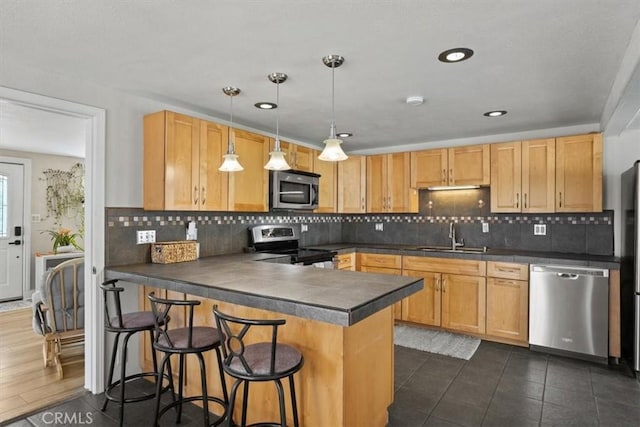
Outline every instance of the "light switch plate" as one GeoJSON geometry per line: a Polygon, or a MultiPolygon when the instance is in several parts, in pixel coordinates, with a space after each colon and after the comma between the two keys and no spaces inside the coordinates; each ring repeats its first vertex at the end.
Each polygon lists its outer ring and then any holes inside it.
{"type": "Polygon", "coordinates": [[[482,225],[482,232],[484,233],[488,233],[489,231],[489,223],[483,222],[482,225]]]}
{"type": "Polygon", "coordinates": [[[546,224],[534,224],[534,235],[546,235],[546,224]]]}

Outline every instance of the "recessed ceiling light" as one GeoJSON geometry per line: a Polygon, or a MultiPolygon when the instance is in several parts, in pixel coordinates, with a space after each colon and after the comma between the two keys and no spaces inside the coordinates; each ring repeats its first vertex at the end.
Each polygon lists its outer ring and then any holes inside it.
{"type": "Polygon", "coordinates": [[[261,109],[273,109],[277,108],[277,104],[269,102],[259,102],[255,104],[255,107],[261,109]]]}
{"type": "Polygon", "coordinates": [[[353,136],[353,133],[347,132],[340,132],[342,133],[337,133],[337,136],[341,138],[347,138],[353,136]]]}
{"type": "Polygon", "coordinates": [[[490,111],[483,114],[484,116],[489,117],[498,117],[503,116],[507,114],[507,111],[505,110],[493,110],[495,111],[490,111]]]}
{"type": "Polygon", "coordinates": [[[460,62],[464,60],[469,59],[474,53],[472,49],[466,48],[455,48],[444,51],[439,54],[438,59],[442,62],[449,63],[460,62]]]}
{"type": "Polygon", "coordinates": [[[410,96],[406,98],[406,103],[409,105],[413,106],[417,106],[421,105],[424,101],[424,98],[421,96],[410,96]]]}

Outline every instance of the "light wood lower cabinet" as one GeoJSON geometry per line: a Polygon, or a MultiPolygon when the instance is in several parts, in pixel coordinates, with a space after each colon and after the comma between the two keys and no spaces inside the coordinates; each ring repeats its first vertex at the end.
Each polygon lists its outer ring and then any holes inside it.
{"type": "Polygon", "coordinates": [[[442,326],[449,329],[480,334],[484,334],[486,329],[485,323],[486,303],[486,279],[482,277],[447,274],[442,274],[442,326]]]}
{"type": "Polygon", "coordinates": [[[526,344],[528,340],[528,264],[521,264],[489,261],[487,265],[487,309],[486,334],[491,336],[505,339],[511,342],[526,344]]]}
{"type": "Polygon", "coordinates": [[[433,326],[441,326],[441,285],[442,275],[438,273],[425,272],[410,270],[403,271],[403,276],[417,277],[422,278],[424,282],[424,286],[422,290],[402,300],[402,320],[433,326]]]}
{"type": "Polygon", "coordinates": [[[336,269],[341,270],[356,271],[356,253],[348,253],[346,254],[341,254],[336,256],[336,269]]]}
{"type": "Polygon", "coordinates": [[[478,334],[484,334],[485,330],[486,275],[486,262],[478,261],[438,258],[405,256],[403,260],[403,275],[423,278],[424,282],[423,290],[403,300],[402,320],[450,329],[478,334]]]}
{"type": "MultiPolygon", "coordinates": [[[[358,253],[356,263],[358,271],[381,274],[400,275],[402,274],[402,257],[395,255],[364,253],[358,253]]],[[[394,319],[398,320],[402,319],[402,301],[399,301],[394,304],[394,319]]]]}

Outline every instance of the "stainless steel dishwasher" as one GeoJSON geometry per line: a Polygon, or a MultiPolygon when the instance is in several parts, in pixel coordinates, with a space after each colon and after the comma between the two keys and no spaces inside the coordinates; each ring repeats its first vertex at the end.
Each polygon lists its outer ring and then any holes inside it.
{"type": "Polygon", "coordinates": [[[529,342],[532,349],[552,352],[606,363],[608,355],[608,283],[609,271],[605,269],[544,265],[531,265],[530,269],[529,328],[529,342]]]}

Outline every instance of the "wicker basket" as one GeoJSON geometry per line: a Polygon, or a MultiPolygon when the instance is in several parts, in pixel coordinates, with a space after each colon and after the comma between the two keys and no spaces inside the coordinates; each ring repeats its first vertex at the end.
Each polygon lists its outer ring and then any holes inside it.
{"type": "Polygon", "coordinates": [[[151,246],[151,259],[152,263],[159,263],[166,264],[197,260],[197,245],[196,241],[170,241],[166,242],[153,243],[151,246]]]}

